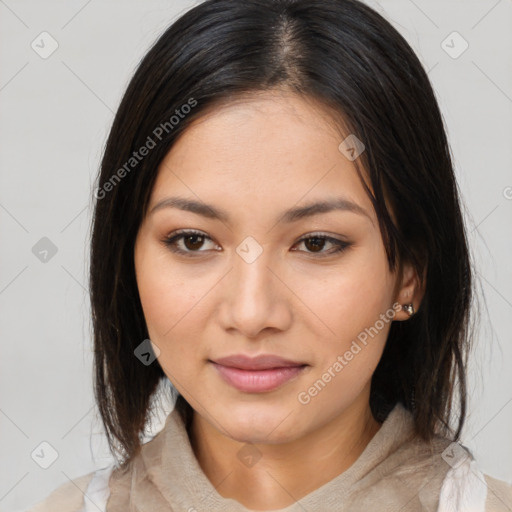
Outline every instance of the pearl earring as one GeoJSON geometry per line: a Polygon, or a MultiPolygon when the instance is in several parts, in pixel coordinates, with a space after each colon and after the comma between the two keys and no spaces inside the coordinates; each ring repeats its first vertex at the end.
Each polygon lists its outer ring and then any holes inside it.
{"type": "Polygon", "coordinates": [[[414,307],[412,303],[408,303],[410,304],[406,304],[402,305],[402,309],[406,311],[408,313],[409,317],[413,315],[415,312],[414,307]]]}

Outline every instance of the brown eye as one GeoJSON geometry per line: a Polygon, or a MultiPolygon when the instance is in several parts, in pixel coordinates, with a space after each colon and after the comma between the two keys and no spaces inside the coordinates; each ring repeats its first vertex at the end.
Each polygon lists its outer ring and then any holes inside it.
{"type": "Polygon", "coordinates": [[[307,248],[313,252],[318,252],[322,250],[322,249],[325,245],[326,240],[322,238],[316,237],[312,237],[305,240],[304,241],[307,248]]]}
{"type": "MultiPolygon", "coordinates": [[[[192,257],[200,256],[203,253],[207,253],[208,249],[204,250],[203,247],[209,241],[214,245],[213,250],[219,251],[220,249],[215,247],[212,239],[202,232],[185,230],[176,233],[172,236],[163,240],[163,243],[172,251],[179,254],[192,257]]],[[[315,235],[302,238],[294,245],[304,244],[306,251],[299,251],[311,254],[318,254],[318,257],[324,257],[339,253],[350,247],[351,243],[347,242],[331,237],[323,235],[315,235]],[[331,246],[330,250],[324,251],[327,243],[327,247],[331,246]]]]}
{"type": "Polygon", "coordinates": [[[303,238],[295,245],[303,243],[306,248],[306,252],[310,254],[317,254],[321,257],[328,256],[342,252],[349,247],[350,247],[351,243],[347,242],[331,237],[323,235],[312,235],[303,238]],[[326,244],[330,244],[333,248],[329,251],[324,251],[326,244]]]}
{"type": "Polygon", "coordinates": [[[210,237],[209,237],[203,233],[189,230],[185,230],[176,233],[172,236],[163,240],[163,243],[172,251],[184,255],[193,257],[199,255],[209,251],[202,249],[207,241],[213,242],[210,237]]]}
{"type": "Polygon", "coordinates": [[[183,236],[183,239],[185,247],[190,250],[193,251],[200,249],[204,242],[204,236],[200,235],[192,234],[193,235],[189,235],[183,236]]]}

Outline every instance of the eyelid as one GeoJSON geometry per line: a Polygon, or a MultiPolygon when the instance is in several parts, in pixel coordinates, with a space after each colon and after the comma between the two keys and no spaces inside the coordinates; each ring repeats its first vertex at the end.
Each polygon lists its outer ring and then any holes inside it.
{"type": "Polygon", "coordinates": [[[173,246],[174,241],[182,238],[188,236],[196,235],[213,242],[216,243],[211,237],[204,232],[191,228],[185,228],[173,232],[164,239],[164,244],[170,248],[174,252],[181,254],[191,255],[203,253],[208,251],[201,250],[195,251],[184,251],[173,246]]]}
{"type": "MultiPolygon", "coordinates": [[[[313,238],[318,238],[326,241],[333,244],[337,249],[325,252],[313,253],[315,252],[306,252],[306,255],[311,255],[318,259],[339,255],[353,245],[352,243],[347,240],[342,240],[336,236],[332,236],[326,233],[316,231],[318,232],[314,232],[308,233],[302,236],[298,241],[294,243],[294,246],[306,240],[313,238]]],[[[294,250],[297,252],[304,252],[306,251],[298,251],[294,250]]]]}
{"type": "Polygon", "coordinates": [[[349,243],[348,240],[343,240],[340,235],[332,235],[326,232],[320,231],[313,231],[301,236],[295,243],[297,243],[306,239],[318,237],[319,238],[324,238],[330,240],[335,240],[341,242],[349,243]]]}

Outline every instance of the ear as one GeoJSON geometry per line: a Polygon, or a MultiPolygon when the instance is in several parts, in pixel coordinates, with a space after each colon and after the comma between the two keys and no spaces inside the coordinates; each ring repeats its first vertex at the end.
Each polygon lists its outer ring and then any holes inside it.
{"type": "Polygon", "coordinates": [[[425,282],[421,280],[417,272],[412,265],[408,263],[404,263],[401,275],[398,279],[395,293],[394,302],[397,302],[401,307],[396,312],[394,320],[402,321],[410,319],[410,315],[403,308],[403,306],[412,303],[415,314],[419,310],[425,291],[425,282]]]}

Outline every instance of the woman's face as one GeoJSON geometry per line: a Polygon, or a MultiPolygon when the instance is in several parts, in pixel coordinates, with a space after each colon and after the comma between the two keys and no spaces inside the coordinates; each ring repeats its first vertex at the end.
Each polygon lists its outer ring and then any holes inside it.
{"type": "Polygon", "coordinates": [[[390,274],[376,216],[350,158],[357,156],[338,148],[343,139],[322,112],[293,94],[267,92],[242,102],[220,108],[192,123],[161,163],[146,217],[138,234],[135,249],[136,278],[149,333],[160,365],[172,383],[203,419],[231,438],[246,442],[278,443],[296,439],[357,408],[361,411],[368,407],[370,379],[381,357],[392,319],[403,319],[404,311],[396,314],[395,275],[390,274]],[[241,369],[241,362],[214,363],[221,358],[240,355],[250,358],[262,355],[276,356],[296,363],[284,370],[269,369],[286,363],[263,361],[265,369],[241,369]],[[338,203],[339,208],[304,208],[322,202],[338,203]],[[170,206],[171,197],[183,201],[170,206]],[[199,232],[180,236],[177,231],[199,232]]]}

